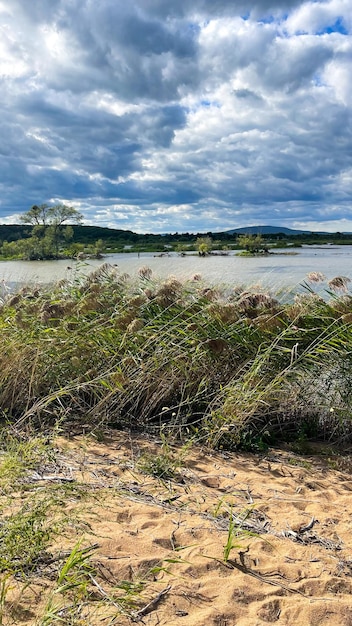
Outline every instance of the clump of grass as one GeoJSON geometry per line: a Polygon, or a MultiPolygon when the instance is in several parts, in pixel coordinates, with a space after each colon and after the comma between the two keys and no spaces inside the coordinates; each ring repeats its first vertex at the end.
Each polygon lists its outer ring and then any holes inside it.
{"type": "Polygon", "coordinates": [[[0,573],[22,574],[34,570],[38,564],[38,560],[42,557],[48,546],[51,539],[55,533],[55,529],[47,517],[48,507],[47,502],[37,502],[34,506],[26,503],[15,513],[7,515],[2,512],[2,517],[0,527],[0,573]]]}
{"type": "Polygon", "coordinates": [[[179,448],[175,451],[172,447],[171,443],[163,432],[161,430],[161,447],[159,453],[148,453],[142,454],[138,461],[138,468],[145,473],[164,480],[171,479],[175,479],[177,476],[178,470],[183,464],[184,457],[190,444],[188,443],[181,448],[179,448]]]}
{"type": "MultiPolygon", "coordinates": [[[[160,573],[170,574],[168,564],[183,562],[182,559],[176,558],[150,562],[150,568],[143,572],[136,573],[134,580],[129,580],[107,581],[105,577],[100,585],[99,564],[95,559],[95,546],[82,547],[82,539],[74,547],[58,573],[57,579],[49,595],[42,617],[37,622],[38,626],[47,626],[58,623],[73,624],[90,624],[104,622],[113,624],[117,623],[121,615],[127,616],[132,622],[139,622],[144,614],[146,603],[144,593],[150,582],[155,582],[160,573]],[[110,582],[107,591],[103,586],[106,582],[110,582]]],[[[171,588],[167,587],[160,595],[160,597],[171,588]]]]}
{"type": "Polygon", "coordinates": [[[328,282],[323,294],[323,276],[317,272],[309,275],[302,292],[293,301],[282,303],[273,295],[257,289],[207,287],[199,279],[181,282],[173,278],[158,282],[147,268],[142,268],[135,280],[119,274],[117,268],[104,264],[88,277],[75,276],[47,289],[25,290],[5,300],[0,312],[0,406],[9,423],[42,425],[59,420],[79,425],[83,420],[97,427],[102,424],[158,432],[165,426],[179,437],[197,436],[209,445],[234,447],[262,441],[291,437],[307,421],[315,422],[317,437],[348,440],[352,433],[350,410],[352,299],[346,277],[336,277],[328,282]],[[313,290],[319,284],[319,294],[313,290]]]}
{"type": "Polygon", "coordinates": [[[81,547],[81,541],[79,541],[72,550],[59,572],[55,586],[50,594],[42,617],[39,622],[38,626],[48,626],[56,623],[75,624],[82,618],[82,623],[87,623],[84,618],[85,604],[89,599],[92,594],[92,580],[95,573],[95,568],[91,560],[92,554],[92,547],[85,548],[81,547]]]}
{"type": "Polygon", "coordinates": [[[178,466],[177,460],[164,453],[155,455],[151,454],[146,454],[141,457],[138,464],[138,467],[143,473],[151,475],[165,480],[175,478],[178,466]]]}
{"type": "Polygon", "coordinates": [[[17,433],[11,429],[11,424],[0,430],[0,493],[3,495],[10,491],[14,491],[21,479],[25,477],[28,471],[43,467],[44,464],[49,463],[53,456],[53,449],[45,435],[38,435],[32,436],[21,433],[17,433]]]}
{"type": "Polygon", "coordinates": [[[241,550],[245,547],[248,551],[248,545],[244,547],[243,542],[259,536],[258,534],[244,529],[242,525],[250,515],[250,509],[246,509],[236,516],[234,515],[232,507],[230,507],[229,516],[229,523],[226,542],[223,549],[223,560],[226,564],[229,561],[232,550],[236,549],[241,550]]]}

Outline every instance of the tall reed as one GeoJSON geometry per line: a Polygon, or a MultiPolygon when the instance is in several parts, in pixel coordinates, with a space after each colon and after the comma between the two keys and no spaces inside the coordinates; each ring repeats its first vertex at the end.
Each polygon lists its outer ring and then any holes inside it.
{"type": "Polygon", "coordinates": [[[286,304],[264,291],[207,287],[201,280],[181,282],[172,277],[165,281],[156,281],[145,267],[134,281],[106,264],[87,277],[76,277],[44,290],[26,288],[14,295],[6,297],[0,311],[0,401],[3,418],[12,422],[41,424],[58,419],[72,423],[103,423],[118,427],[155,430],[165,426],[182,437],[195,436],[212,446],[240,446],[250,442],[297,435],[309,429],[319,437],[347,440],[351,435],[350,419],[352,298],[346,280],[332,279],[326,287],[325,298],[314,292],[312,279],[305,284],[305,292],[286,304]]]}

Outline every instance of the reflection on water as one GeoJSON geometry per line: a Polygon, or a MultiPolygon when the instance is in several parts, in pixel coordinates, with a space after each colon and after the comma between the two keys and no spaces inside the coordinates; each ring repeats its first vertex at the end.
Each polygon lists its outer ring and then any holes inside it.
{"type": "Polygon", "coordinates": [[[34,261],[30,262],[18,261],[0,262],[0,279],[12,288],[25,283],[45,284],[67,278],[71,279],[80,274],[87,274],[105,262],[117,265],[121,273],[136,275],[142,266],[150,267],[155,277],[165,278],[172,275],[180,279],[192,279],[195,274],[200,274],[203,280],[211,284],[248,285],[258,284],[276,291],[294,289],[303,282],[308,272],[317,271],[326,275],[328,279],[341,274],[352,278],[352,246],[326,246],[297,248],[296,254],[274,254],[264,257],[241,257],[236,255],[201,257],[188,255],[181,257],[175,254],[164,257],[158,257],[148,253],[136,254],[116,254],[108,255],[102,260],[91,260],[85,263],[65,260],[55,261],[34,261]]]}

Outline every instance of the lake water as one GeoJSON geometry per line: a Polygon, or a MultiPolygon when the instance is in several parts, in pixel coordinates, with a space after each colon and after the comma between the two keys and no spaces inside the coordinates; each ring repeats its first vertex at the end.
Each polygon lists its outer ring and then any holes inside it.
{"type": "Polygon", "coordinates": [[[27,283],[44,284],[57,281],[63,278],[71,278],[76,272],[86,274],[106,262],[118,266],[121,273],[136,275],[141,267],[148,266],[156,277],[165,278],[172,275],[180,279],[191,279],[195,274],[199,274],[205,282],[212,284],[241,285],[251,286],[259,284],[275,291],[289,291],[298,287],[305,280],[307,273],[314,271],[322,272],[329,279],[339,275],[347,276],[352,279],[352,246],[306,246],[293,250],[290,254],[287,250],[262,257],[241,257],[233,253],[226,256],[211,256],[203,258],[192,255],[181,257],[175,254],[169,256],[161,257],[146,253],[137,254],[133,253],[107,255],[101,260],[92,260],[82,263],[67,260],[53,261],[8,261],[0,262],[0,281],[12,290],[21,284],[27,283]]]}

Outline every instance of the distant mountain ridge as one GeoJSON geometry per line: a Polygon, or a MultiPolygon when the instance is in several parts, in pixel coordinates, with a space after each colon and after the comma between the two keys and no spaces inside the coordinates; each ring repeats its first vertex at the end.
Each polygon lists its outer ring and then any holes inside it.
{"type": "Polygon", "coordinates": [[[264,235],[277,234],[282,233],[286,235],[321,234],[330,234],[322,231],[318,232],[305,230],[292,229],[280,226],[262,225],[256,226],[251,226],[233,229],[225,231],[226,233],[231,234],[251,234],[255,235],[260,234],[264,235]]]}

